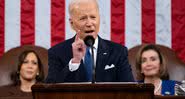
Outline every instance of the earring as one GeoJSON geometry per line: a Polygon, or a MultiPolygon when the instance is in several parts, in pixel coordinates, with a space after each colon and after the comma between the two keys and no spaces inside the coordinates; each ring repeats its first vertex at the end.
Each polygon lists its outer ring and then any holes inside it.
{"type": "Polygon", "coordinates": [[[39,73],[35,74],[38,76],[39,76],[39,73]]]}

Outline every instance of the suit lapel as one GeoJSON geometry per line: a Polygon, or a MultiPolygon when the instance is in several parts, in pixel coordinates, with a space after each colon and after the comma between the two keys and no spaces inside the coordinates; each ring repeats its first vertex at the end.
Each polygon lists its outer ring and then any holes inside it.
{"type": "Polygon", "coordinates": [[[110,48],[108,47],[106,42],[104,41],[106,40],[104,40],[99,37],[98,46],[97,58],[96,65],[96,70],[99,69],[97,70],[102,70],[103,69],[104,71],[104,67],[107,63],[106,64],[110,51],[109,53],[110,48]]]}

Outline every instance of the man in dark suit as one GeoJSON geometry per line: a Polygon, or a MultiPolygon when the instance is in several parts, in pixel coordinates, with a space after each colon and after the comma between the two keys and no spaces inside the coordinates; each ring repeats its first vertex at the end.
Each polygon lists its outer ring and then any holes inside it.
{"type": "Polygon", "coordinates": [[[84,60],[85,54],[87,51],[86,49],[87,47],[84,42],[84,38],[88,36],[92,36],[95,40],[95,42],[93,45],[94,56],[95,78],[95,82],[130,82],[134,81],[131,68],[128,62],[128,57],[127,48],[120,45],[107,40],[105,40],[98,36],[99,29],[100,25],[100,18],[98,4],[96,0],[72,0],[69,5],[69,10],[70,18],[69,20],[72,28],[76,31],[76,35],[72,38],[61,43],[53,47],[48,50],[49,62],[49,68],[48,75],[46,81],[48,83],[74,82],[84,82],[88,81],[86,69],[87,65],[84,64],[84,60]]]}

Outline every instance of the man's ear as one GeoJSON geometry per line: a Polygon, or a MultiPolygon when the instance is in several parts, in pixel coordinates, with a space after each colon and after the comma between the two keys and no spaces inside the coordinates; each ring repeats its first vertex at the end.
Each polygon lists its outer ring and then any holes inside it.
{"type": "Polygon", "coordinates": [[[69,19],[70,25],[73,30],[74,28],[73,21],[70,17],[69,19]]]}
{"type": "Polygon", "coordinates": [[[70,24],[73,24],[72,19],[70,17],[69,20],[70,24]]]}

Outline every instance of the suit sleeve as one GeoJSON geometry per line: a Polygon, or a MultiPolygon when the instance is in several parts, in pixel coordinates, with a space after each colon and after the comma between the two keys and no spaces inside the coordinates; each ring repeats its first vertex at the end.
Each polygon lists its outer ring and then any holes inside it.
{"type": "Polygon", "coordinates": [[[63,62],[62,61],[59,57],[60,56],[55,55],[57,54],[53,52],[55,51],[50,51],[49,49],[48,54],[48,66],[49,64],[48,74],[46,79],[46,83],[53,83],[64,82],[64,80],[67,74],[70,72],[68,66],[64,66],[63,62]]]}
{"type": "Polygon", "coordinates": [[[118,76],[118,80],[122,82],[134,82],[134,80],[131,67],[128,61],[128,51],[126,47],[123,47],[121,51],[121,55],[118,63],[119,65],[117,66],[121,66],[119,68],[118,76]]]}

